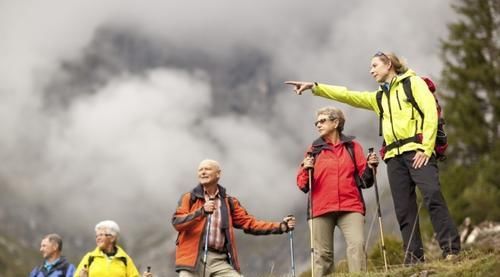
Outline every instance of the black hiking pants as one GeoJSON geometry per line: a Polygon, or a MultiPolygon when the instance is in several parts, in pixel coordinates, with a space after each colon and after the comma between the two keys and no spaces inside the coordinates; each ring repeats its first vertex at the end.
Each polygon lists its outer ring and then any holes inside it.
{"type": "Polygon", "coordinates": [[[415,187],[417,186],[422,194],[425,205],[429,212],[431,221],[436,234],[436,238],[443,252],[443,256],[450,254],[457,254],[460,250],[460,240],[457,229],[451,217],[446,203],[440,189],[437,161],[434,155],[429,159],[428,164],[418,169],[412,168],[413,158],[416,152],[411,150],[388,160],[387,163],[387,170],[396,214],[403,240],[405,255],[405,264],[410,264],[424,261],[424,256],[423,245],[419,228],[418,208],[415,187]]]}

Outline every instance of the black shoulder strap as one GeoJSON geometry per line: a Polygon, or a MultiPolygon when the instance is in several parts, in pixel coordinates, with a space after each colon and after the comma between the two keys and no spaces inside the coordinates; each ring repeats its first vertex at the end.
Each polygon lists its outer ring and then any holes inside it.
{"type": "Polygon", "coordinates": [[[123,262],[126,267],[127,265],[127,258],[125,257],[119,257],[117,258],[123,262]]]}
{"type": "Polygon", "coordinates": [[[230,210],[231,215],[232,214],[234,210],[234,206],[233,197],[229,196],[227,196],[230,210]]]}
{"type": "Polygon", "coordinates": [[[345,146],[354,164],[354,177],[359,193],[361,200],[363,203],[363,209],[365,213],[366,211],[366,207],[363,195],[361,188],[367,188],[367,187],[364,181],[359,175],[357,168],[356,159],[355,161],[354,147],[352,142],[347,142],[345,146]]]}
{"type": "Polygon", "coordinates": [[[424,114],[416,102],[412,92],[411,83],[410,77],[406,77],[408,78],[403,79],[403,88],[406,96],[408,100],[417,111],[422,119],[421,126],[423,129],[424,114]]]}
{"type": "Polygon", "coordinates": [[[383,115],[382,98],[383,92],[384,91],[380,90],[376,92],[376,100],[379,110],[379,136],[382,136],[382,125],[383,115]]]}
{"type": "Polygon", "coordinates": [[[190,191],[190,196],[189,209],[190,209],[192,205],[193,205],[196,200],[196,196],[192,193],[190,191]]]}
{"type": "Polygon", "coordinates": [[[364,188],[368,187],[364,184],[364,182],[362,178],[360,178],[355,157],[354,150],[354,146],[352,142],[347,142],[346,141],[345,146],[351,158],[354,165],[354,177],[358,188],[364,188]]]}
{"type": "Polygon", "coordinates": [[[51,272],[53,272],[57,270],[60,270],[62,274],[61,276],[66,276],[69,265],[70,265],[68,261],[64,258],[61,259],[55,267],[51,269],[51,272]]]}
{"type": "Polygon", "coordinates": [[[93,262],[95,257],[91,255],[89,255],[88,259],[87,268],[90,269],[90,267],[93,262]]]}

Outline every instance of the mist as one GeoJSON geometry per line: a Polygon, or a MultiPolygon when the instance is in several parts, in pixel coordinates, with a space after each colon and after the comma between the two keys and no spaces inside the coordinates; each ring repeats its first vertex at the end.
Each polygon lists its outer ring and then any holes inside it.
{"type": "MultiPolygon", "coordinates": [[[[347,118],[345,133],[355,135],[365,148],[379,145],[378,120],[375,114],[311,96],[297,96],[282,81],[293,79],[306,80],[343,85],[360,90],[374,90],[376,85],[368,73],[370,57],[379,50],[396,52],[406,58],[411,68],[423,75],[438,77],[442,66],[439,57],[439,39],[446,36],[446,23],[454,18],[449,1],[317,1],[313,3],[298,1],[255,1],[244,3],[229,1],[4,1],[0,3],[0,96],[3,106],[0,110],[0,155],[4,157],[0,172],[0,186],[3,191],[0,220],[5,229],[13,231],[29,240],[42,235],[36,232],[60,232],[70,239],[78,249],[67,250],[76,258],[93,248],[93,227],[99,220],[114,219],[120,224],[127,247],[138,264],[152,263],[164,275],[172,274],[175,233],[170,224],[170,218],[182,193],[189,191],[197,184],[196,171],[199,162],[206,158],[218,160],[222,166],[222,184],[257,218],[278,221],[289,213],[305,213],[306,196],[295,187],[296,170],[307,147],[317,135],[313,126],[315,110],[325,105],[334,105],[344,110],[347,118]],[[17,233],[16,228],[25,224],[30,227],[17,233]]],[[[246,242],[257,243],[261,238],[245,238],[239,245],[246,275],[266,271],[268,266],[245,250],[246,242]]],[[[385,171],[380,169],[379,181],[387,193],[385,171]]],[[[388,197],[384,206],[390,211],[392,202],[388,197]]],[[[286,265],[275,270],[286,272],[286,265]]]]}

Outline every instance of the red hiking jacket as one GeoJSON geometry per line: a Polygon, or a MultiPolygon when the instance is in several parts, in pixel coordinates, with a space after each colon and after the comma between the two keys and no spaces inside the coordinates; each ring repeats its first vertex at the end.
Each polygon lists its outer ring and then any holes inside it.
{"type": "MultiPolygon", "coordinates": [[[[363,198],[354,178],[354,163],[346,147],[346,143],[352,143],[359,176],[362,178],[368,168],[366,164],[366,160],[361,145],[357,142],[352,140],[354,137],[341,136],[341,141],[334,145],[319,138],[313,144],[323,143],[324,145],[320,153],[315,157],[315,161],[313,173],[312,198],[313,204],[313,218],[331,212],[337,212],[341,211],[352,212],[358,212],[365,215],[365,208],[363,198]]],[[[297,185],[303,192],[308,192],[308,171],[301,166],[298,170],[297,179],[297,185]]],[[[312,151],[313,147],[311,144],[306,154],[312,151]]]]}

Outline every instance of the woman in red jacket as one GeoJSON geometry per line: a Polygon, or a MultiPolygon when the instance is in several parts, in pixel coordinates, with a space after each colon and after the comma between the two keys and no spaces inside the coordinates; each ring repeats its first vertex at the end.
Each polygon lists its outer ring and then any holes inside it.
{"type": "Polygon", "coordinates": [[[309,148],[297,175],[297,186],[306,193],[309,191],[308,182],[308,169],[313,167],[312,188],[311,192],[312,202],[312,232],[314,255],[314,273],[318,276],[325,276],[333,272],[333,236],[335,225],[340,228],[346,240],[347,248],[347,259],[350,272],[358,272],[366,269],[363,228],[364,222],[365,207],[361,191],[362,187],[370,187],[373,183],[372,168],[378,166],[378,157],[372,153],[366,160],[361,145],[350,137],[342,134],[345,118],[341,110],[333,107],[326,107],[317,111],[317,118],[315,125],[320,135],[309,148]]]}

